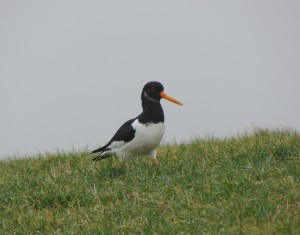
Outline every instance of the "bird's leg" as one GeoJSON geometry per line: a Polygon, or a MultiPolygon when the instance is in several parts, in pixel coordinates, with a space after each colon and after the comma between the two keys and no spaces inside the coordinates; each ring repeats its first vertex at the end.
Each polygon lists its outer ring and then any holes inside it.
{"type": "Polygon", "coordinates": [[[156,158],[156,150],[155,149],[150,152],[151,159],[152,159],[155,166],[158,166],[158,160],[156,158]]]}

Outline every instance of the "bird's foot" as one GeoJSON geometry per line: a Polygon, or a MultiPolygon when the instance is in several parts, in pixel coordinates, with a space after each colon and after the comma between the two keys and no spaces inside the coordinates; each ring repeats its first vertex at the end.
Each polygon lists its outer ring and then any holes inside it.
{"type": "Polygon", "coordinates": [[[158,160],[156,158],[153,163],[155,165],[153,166],[158,166],[158,160]]]}

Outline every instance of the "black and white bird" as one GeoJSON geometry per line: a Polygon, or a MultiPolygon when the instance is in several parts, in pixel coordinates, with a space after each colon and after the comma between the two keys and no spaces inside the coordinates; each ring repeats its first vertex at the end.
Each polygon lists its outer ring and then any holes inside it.
{"type": "Polygon", "coordinates": [[[182,103],[164,93],[164,88],[162,84],[155,81],[147,83],[144,87],[141,94],[141,98],[143,111],[140,115],[135,118],[129,120],[122,125],[108,143],[102,147],[95,150],[91,153],[98,153],[99,155],[92,159],[96,161],[115,155],[121,160],[128,159],[132,157],[143,156],[148,156],[153,160],[155,165],[159,164],[156,158],[156,148],[161,141],[165,131],[164,118],[164,113],[160,103],[161,97],[181,106],[182,103]]]}

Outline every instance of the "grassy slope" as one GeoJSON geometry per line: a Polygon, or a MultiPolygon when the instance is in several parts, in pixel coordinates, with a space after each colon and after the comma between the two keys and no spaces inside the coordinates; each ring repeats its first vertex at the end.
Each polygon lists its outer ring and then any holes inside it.
{"type": "Polygon", "coordinates": [[[35,159],[28,159],[0,162],[0,219],[1,217],[0,234],[29,233],[73,234],[120,233],[156,233],[160,234],[189,233],[241,233],[250,234],[285,233],[300,234],[300,136],[294,133],[283,131],[273,132],[259,130],[257,134],[224,140],[196,140],[188,144],[161,147],[158,152],[160,164],[157,168],[147,159],[136,159],[123,164],[114,159],[108,159],[95,163],[91,162],[91,156],[87,153],[60,153],[35,159]]]}

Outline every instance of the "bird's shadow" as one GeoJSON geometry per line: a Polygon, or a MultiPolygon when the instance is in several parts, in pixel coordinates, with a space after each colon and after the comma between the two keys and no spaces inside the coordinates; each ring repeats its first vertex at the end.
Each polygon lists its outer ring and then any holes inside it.
{"type": "Polygon", "coordinates": [[[122,177],[128,175],[129,170],[130,172],[130,167],[129,167],[127,162],[119,162],[119,161],[112,158],[107,161],[109,162],[103,165],[105,166],[99,166],[101,167],[95,166],[95,167],[99,177],[104,178],[102,177],[114,179],[122,177]]]}
{"type": "Polygon", "coordinates": [[[124,161],[119,161],[118,159],[110,158],[107,163],[103,164],[104,165],[96,166],[99,164],[95,164],[94,166],[97,173],[96,174],[101,178],[119,179],[123,177],[129,177],[133,174],[144,174],[144,167],[141,167],[142,163],[143,162],[139,161],[141,159],[132,159],[124,161]]]}

